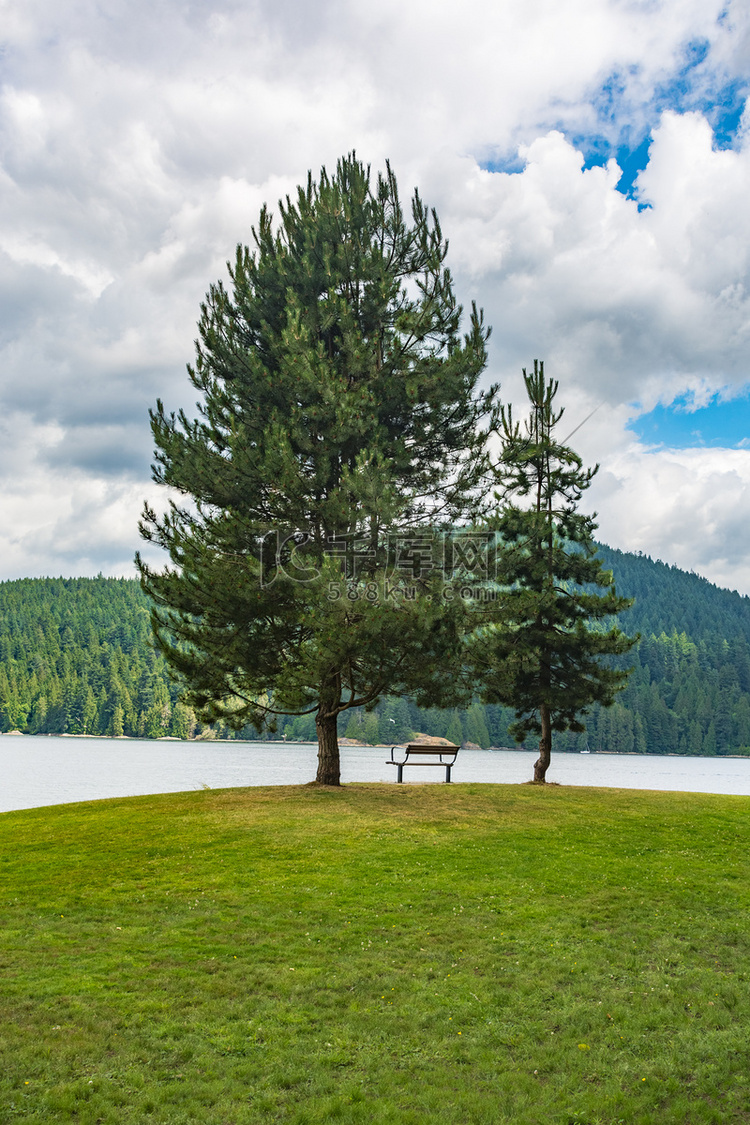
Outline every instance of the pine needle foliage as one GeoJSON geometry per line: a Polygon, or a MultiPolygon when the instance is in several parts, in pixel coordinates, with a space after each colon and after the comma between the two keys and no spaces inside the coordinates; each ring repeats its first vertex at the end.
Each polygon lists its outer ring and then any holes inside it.
{"type": "Polygon", "coordinates": [[[485,702],[513,706],[517,720],[508,730],[520,743],[530,734],[540,734],[539,757],[535,764],[534,781],[544,783],[551,756],[553,731],[584,731],[582,717],[594,703],[610,706],[630,674],[607,659],[625,653],[638,641],[607,621],[628,608],[633,600],[617,596],[611,572],[604,570],[594,545],[595,517],[578,512],[578,506],[599,467],[584,469],[580,455],[556,438],[555,429],[565,412],[553,406],[559,383],[545,379],[543,363],[535,361],[532,375],[522,371],[531,411],[523,427],[514,420],[510,405],[500,409],[502,452],[495,466],[495,498],[501,509],[491,524],[499,534],[498,577],[504,592],[497,601],[494,622],[480,629],[474,650],[485,702]]]}
{"type": "Polygon", "coordinates": [[[144,588],[153,600],[152,624],[162,653],[187,687],[186,698],[203,719],[265,726],[278,714],[315,713],[320,751],[318,782],[339,784],[336,719],[347,708],[373,705],[381,694],[412,694],[418,701],[453,705],[467,694],[457,663],[465,609],[440,603],[440,569],[415,573],[408,591],[389,581],[398,562],[398,537],[466,522],[476,514],[486,493],[486,441],[496,389],[478,392],[489,330],[473,306],[466,335],[461,335],[462,308],[456,303],[439,221],[415,192],[408,222],[390,166],[372,182],[370,171],[353,154],[279,204],[278,222],[264,206],[250,248],[238,245],[228,287],[213,285],[201,310],[195,363],[188,375],[201,397],[198,418],[167,413],[160,401],[150,417],[156,447],[154,479],[185,497],[161,516],[147,506],[141,526],[143,537],[168,551],[171,563],[162,572],[137,559],[144,588]]]}

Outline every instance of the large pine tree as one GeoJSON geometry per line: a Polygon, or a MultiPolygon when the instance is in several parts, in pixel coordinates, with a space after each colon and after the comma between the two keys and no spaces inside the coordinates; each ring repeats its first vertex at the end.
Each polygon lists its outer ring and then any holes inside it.
{"type": "Polygon", "coordinates": [[[488,331],[475,307],[463,337],[439,222],[415,193],[408,223],[390,167],[373,186],[368,170],[353,155],[279,205],[278,224],[264,207],[251,249],[240,246],[230,270],[231,286],[213,285],[202,308],[196,363],[188,372],[201,397],[199,418],[168,414],[160,402],[151,417],[156,450],[155,479],[186,498],[162,515],[146,508],[141,533],[168,551],[172,564],[160,571],[137,559],[144,587],[154,601],[153,628],[167,661],[187,685],[187,700],[205,720],[222,717],[235,726],[270,724],[275,715],[315,713],[319,747],[318,782],[339,784],[337,717],[345,708],[369,705],[382,694],[412,694],[423,704],[455,705],[467,694],[459,656],[466,608],[439,596],[446,566],[439,530],[469,519],[486,489],[485,419],[495,392],[477,393],[488,331]]]}
{"type": "Polygon", "coordinates": [[[535,361],[532,375],[523,374],[531,409],[524,428],[514,421],[511,407],[501,408],[502,453],[495,467],[496,499],[501,507],[491,526],[499,533],[498,578],[504,592],[497,600],[493,623],[479,628],[473,652],[485,702],[513,706],[517,720],[508,730],[520,742],[532,733],[539,734],[539,755],[534,768],[534,782],[543,783],[550,763],[553,730],[585,730],[580,717],[595,703],[610,705],[629,675],[606,659],[627,652],[636,641],[605,621],[629,607],[631,600],[617,596],[611,573],[603,569],[593,542],[595,519],[576,510],[598,467],[584,470],[580,456],[556,438],[555,429],[564,412],[553,409],[558,383],[545,380],[543,364],[535,361]]]}

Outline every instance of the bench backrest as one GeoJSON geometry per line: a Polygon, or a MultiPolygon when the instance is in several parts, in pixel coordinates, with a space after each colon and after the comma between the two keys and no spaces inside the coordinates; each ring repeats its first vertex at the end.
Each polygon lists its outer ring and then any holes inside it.
{"type": "Polygon", "coordinates": [[[406,745],[406,750],[409,756],[421,755],[452,754],[455,756],[460,748],[454,744],[432,744],[416,743],[406,745]]]}

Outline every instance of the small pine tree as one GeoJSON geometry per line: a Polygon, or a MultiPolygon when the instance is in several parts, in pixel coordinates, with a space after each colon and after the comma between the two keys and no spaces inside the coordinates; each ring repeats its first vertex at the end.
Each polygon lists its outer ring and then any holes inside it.
{"type": "Polygon", "coordinates": [[[458,710],[454,710],[451,716],[447,729],[446,736],[449,741],[459,746],[463,743],[464,738],[461,720],[458,710]]]}
{"type": "Polygon", "coordinates": [[[554,436],[563,411],[553,409],[558,383],[545,380],[543,364],[535,361],[533,375],[523,374],[531,409],[524,430],[513,420],[511,407],[501,409],[502,454],[495,468],[498,501],[503,506],[491,525],[499,534],[498,568],[503,594],[495,603],[494,622],[477,630],[473,652],[485,702],[513,706],[516,718],[508,730],[520,743],[531,733],[539,734],[539,755],[534,768],[534,782],[543,783],[550,763],[553,730],[584,731],[580,717],[596,702],[608,707],[625,684],[629,673],[601,661],[627,652],[638,639],[627,637],[615,624],[607,628],[605,622],[629,607],[633,600],[617,596],[611,573],[603,569],[593,542],[595,519],[577,512],[578,503],[599,467],[584,470],[580,456],[554,436]]]}
{"type": "Polygon", "coordinates": [[[114,737],[122,737],[124,733],[124,717],[123,708],[117,703],[113,709],[109,733],[114,737]]]}
{"type": "Polygon", "coordinates": [[[171,719],[170,728],[170,735],[183,739],[190,739],[195,731],[196,721],[193,711],[182,702],[178,701],[173,709],[171,719]]]}
{"type": "Polygon", "coordinates": [[[365,715],[363,723],[363,733],[362,735],[363,741],[369,745],[377,745],[381,743],[380,726],[377,714],[370,712],[365,715]]]}
{"type": "Polygon", "coordinates": [[[466,722],[466,727],[467,741],[472,742],[486,750],[490,745],[490,737],[485,716],[484,709],[481,704],[476,702],[472,704],[467,713],[466,722]]]}
{"type": "Polygon", "coordinates": [[[356,712],[351,715],[345,728],[345,737],[352,740],[363,741],[364,730],[361,712],[356,712]]]}

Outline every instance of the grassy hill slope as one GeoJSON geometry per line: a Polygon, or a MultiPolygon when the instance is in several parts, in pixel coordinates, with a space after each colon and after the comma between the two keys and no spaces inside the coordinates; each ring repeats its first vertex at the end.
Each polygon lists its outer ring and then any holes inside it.
{"type": "Polygon", "coordinates": [[[119,1125],[252,1125],[271,1122],[387,1125],[571,1125],[738,1124],[750,1120],[750,928],[750,798],[513,786],[354,786],[337,791],[311,787],[203,792],[65,806],[0,815],[0,898],[3,986],[0,1002],[0,1120],[119,1125]]]}

